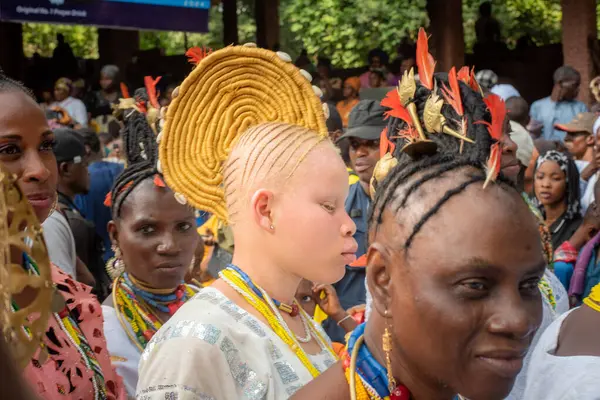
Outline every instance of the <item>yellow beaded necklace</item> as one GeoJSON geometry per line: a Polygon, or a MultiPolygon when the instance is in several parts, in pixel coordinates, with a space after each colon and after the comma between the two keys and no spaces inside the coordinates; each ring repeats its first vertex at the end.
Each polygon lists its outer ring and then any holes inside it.
{"type": "Polygon", "coordinates": [[[594,310],[598,312],[600,312],[600,283],[595,286],[592,289],[590,293],[583,301],[583,303],[594,310]]]}
{"type": "MultiPolygon", "coordinates": [[[[317,377],[321,373],[315,368],[306,352],[299,344],[297,340],[285,324],[275,306],[257,296],[244,280],[234,271],[230,269],[226,269],[220,272],[220,274],[224,281],[241,294],[248,302],[253,307],[264,317],[275,334],[291,349],[313,377],[317,377]]],[[[323,349],[325,349],[336,359],[338,358],[328,343],[309,321],[310,317],[300,308],[301,317],[307,323],[312,335],[317,341],[323,349]]],[[[268,299],[267,295],[263,298],[268,299]]],[[[265,291],[259,288],[263,293],[265,291]]]]}

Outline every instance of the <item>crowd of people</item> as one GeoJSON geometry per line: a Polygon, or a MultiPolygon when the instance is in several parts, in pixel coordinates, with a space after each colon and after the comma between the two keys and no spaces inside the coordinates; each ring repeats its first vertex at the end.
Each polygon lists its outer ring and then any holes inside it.
{"type": "MultiPolygon", "coordinates": [[[[0,157],[2,185],[16,185],[40,222],[50,263],[38,262],[24,250],[8,251],[9,264],[31,274],[50,270],[54,294],[50,319],[24,371],[5,370],[12,378],[11,398],[80,399],[502,399],[598,399],[600,376],[600,209],[600,116],[577,99],[581,78],[576,70],[566,65],[555,71],[552,94],[529,105],[514,86],[500,82],[492,70],[451,69],[448,73],[435,73],[425,31],[420,29],[416,48],[388,66],[387,55],[377,50],[369,54],[369,71],[343,80],[331,76],[331,65],[325,58],[318,62],[315,79],[287,54],[244,45],[211,52],[197,49],[188,53],[196,66],[184,82],[161,96],[155,78],[146,77],[144,87],[131,90],[120,83],[118,67],[107,65],[100,72],[99,89],[80,98],[71,79],[59,77],[52,95],[39,102],[25,86],[0,74],[0,157]]],[[[24,289],[12,297],[11,313],[28,306],[36,295],[24,289]]],[[[31,221],[9,234],[40,231],[31,221]]],[[[28,329],[1,319],[6,331],[28,329]]],[[[14,206],[15,196],[3,196],[4,210],[14,206]]]]}

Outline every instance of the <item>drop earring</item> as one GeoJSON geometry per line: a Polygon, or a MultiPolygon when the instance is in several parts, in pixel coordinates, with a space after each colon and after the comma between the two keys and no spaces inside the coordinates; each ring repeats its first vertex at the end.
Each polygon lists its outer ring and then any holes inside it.
{"type": "Polygon", "coordinates": [[[392,340],[391,334],[389,329],[388,320],[388,312],[387,307],[383,315],[386,319],[386,327],[382,339],[382,345],[386,360],[386,366],[388,382],[388,387],[390,394],[394,391],[397,385],[394,377],[393,376],[392,366],[391,362],[392,340]]]}
{"type": "Polygon", "coordinates": [[[122,259],[122,254],[119,246],[114,244],[111,247],[114,253],[114,257],[110,258],[107,262],[105,268],[110,278],[113,280],[115,279],[123,273],[125,268],[124,263],[122,259]]]}

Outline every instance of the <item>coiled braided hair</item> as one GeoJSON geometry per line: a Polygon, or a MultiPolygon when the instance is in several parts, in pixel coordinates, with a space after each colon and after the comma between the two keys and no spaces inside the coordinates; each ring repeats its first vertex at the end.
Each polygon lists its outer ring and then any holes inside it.
{"type": "Polygon", "coordinates": [[[162,177],[157,170],[158,150],[158,145],[154,133],[150,127],[144,114],[134,109],[128,109],[123,112],[124,126],[122,133],[127,166],[114,182],[111,194],[111,206],[113,217],[117,219],[120,215],[121,208],[123,203],[129,194],[141,183],[147,179],[153,178],[158,175],[162,181],[162,177]]]}
{"type": "MultiPolygon", "coordinates": [[[[459,82],[460,91],[467,125],[467,136],[476,142],[472,144],[465,142],[461,151],[461,140],[445,134],[427,132],[427,139],[434,141],[437,145],[437,152],[432,155],[423,155],[416,159],[403,152],[404,139],[395,137],[394,133],[406,127],[406,123],[398,118],[391,117],[388,124],[388,133],[391,142],[395,144],[394,156],[399,163],[389,171],[384,180],[378,184],[369,216],[370,236],[376,234],[379,226],[383,221],[384,210],[389,207],[395,216],[406,208],[409,198],[428,182],[442,178],[452,171],[461,171],[465,178],[457,186],[445,192],[429,210],[425,211],[413,227],[404,244],[405,253],[408,251],[415,237],[430,218],[436,214],[448,200],[462,193],[466,188],[475,183],[483,184],[486,178],[485,163],[490,154],[490,148],[494,141],[490,135],[486,126],[477,122],[491,122],[491,115],[481,95],[462,82],[459,82]]],[[[423,121],[423,112],[426,100],[433,92],[418,84],[413,101],[417,108],[419,119],[423,121]]],[[[460,117],[451,106],[445,103],[441,111],[447,121],[455,120],[460,122],[460,117]]],[[[437,73],[434,78],[437,84],[434,88],[440,97],[442,84],[448,85],[447,74],[437,73]]],[[[508,190],[516,190],[511,182],[500,174],[496,181],[508,190]]]]}

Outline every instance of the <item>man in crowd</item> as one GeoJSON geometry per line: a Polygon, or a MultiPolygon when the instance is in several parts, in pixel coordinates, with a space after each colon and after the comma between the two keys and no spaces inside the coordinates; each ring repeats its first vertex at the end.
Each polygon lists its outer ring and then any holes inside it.
{"type": "Polygon", "coordinates": [[[563,124],[555,124],[555,129],[559,130],[565,133],[565,137],[564,141],[565,145],[575,161],[580,174],[580,186],[582,197],[582,208],[584,214],[591,200],[590,198],[586,198],[587,187],[591,182],[591,189],[588,194],[588,197],[593,196],[593,187],[595,183],[595,179],[591,180],[595,175],[598,168],[595,161],[594,150],[595,140],[593,128],[597,117],[594,113],[585,112],[577,115],[569,123],[563,124]]]}
{"type": "Polygon", "coordinates": [[[83,129],[79,131],[82,136],[89,165],[88,170],[90,178],[90,183],[89,190],[85,193],[78,194],[75,199],[75,204],[88,221],[93,222],[97,233],[103,242],[104,248],[103,258],[105,262],[114,255],[111,249],[111,243],[107,228],[107,224],[112,218],[110,209],[104,205],[105,197],[109,193],[116,178],[124,170],[124,165],[119,163],[104,161],[100,141],[98,135],[90,129],[83,129]]]}
{"type": "Polygon", "coordinates": [[[54,133],[56,142],[54,148],[59,174],[57,189],[58,193],[58,203],[55,210],[43,225],[45,238],[50,258],[52,262],[81,282],[94,286],[96,280],[87,267],[93,270],[99,268],[104,270],[102,260],[98,264],[98,259],[101,255],[95,247],[98,243],[94,241],[95,233],[92,226],[91,237],[89,227],[73,202],[75,195],[79,193],[86,193],[89,187],[89,179],[85,149],[82,139],[76,132],[70,129],[56,129],[54,133]]]}
{"type": "Polygon", "coordinates": [[[587,106],[576,99],[579,92],[580,82],[580,75],[574,68],[565,65],[556,70],[553,77],[554,83],[551,95],[537,101],[532,104],[530,114],[532,119],[541,122],[543,125],[542,138],[549,140],[563,141],[566,135],[564,131],[556,128],[554,124],[565,124],[569,122],[578,114],[588,111],[587,106]]]}
{"type": "MultiPolygon", "coordinates": [[[[358,103],[350,113],[347,132],[338,140],[349,142],[349,152],[351,167],[359,177],[359,181],[351,186],[345,204],[346,210],[355,223],[357,228],[354,237],[358,244],[357,261],[351,265],[346,267],[346,272],[343,278],[334,285],[338,295],[341,306],[346,310],[356,305],[365,304],[365,257],[361,258],[366,252],[368,208],[370,203],[370,183],[374,169],[380,157],[379,148],[379,139],[382,131],[385,127],[384,114],[385,110],[378,101],[370,100],[363,100],[358,103]]],[[[322,325],[333,341],[343,342],[345,331],[329,318],[322,325]]]]}

